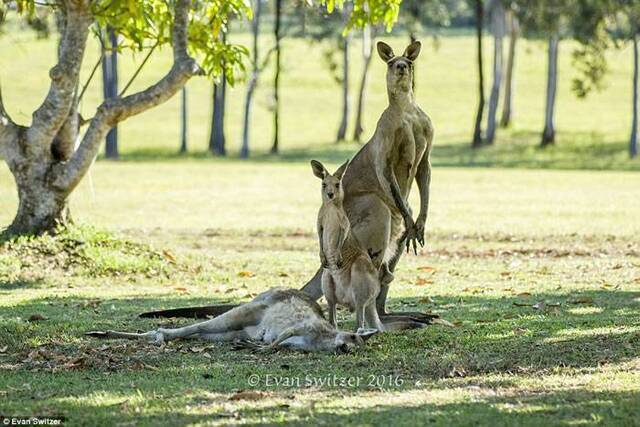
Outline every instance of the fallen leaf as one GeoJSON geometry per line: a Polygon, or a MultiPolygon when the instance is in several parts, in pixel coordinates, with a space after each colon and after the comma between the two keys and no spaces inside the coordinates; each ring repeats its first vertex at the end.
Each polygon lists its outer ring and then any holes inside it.
{"type": "Polygon", "coordinates": [[[289,277],[289,274],[285,272],[280,272],[279,275],[279,277],[289,277]]]}
{"type": "Polygon", "coordinates": [[[170,263],[174,264],[178,263],[177,262],[175,255],[170,251],[168,250],[163,250],[162,253],[166,260],[167,259],[170,263]]]}
{"type": "Polygon", "coordinates": [[[419,299],[418,302],[421,304],[434,304],[435,302],[430,296],[426,296],[419,299]]]}
{"type": "Polygon", "coordinates": [[[29,322],[33,322],[40,321],[48,320],[48,318],[40,314],[32,314],[28,319],[29,322]]]}
{"type": "Polygon", "coordinates": [[[529,329],[518,327],[514,329],[513,330],[514,334],[518,335],[522,335],[529,331],[527,330],[529,329]]]}
{"type": "Polygon", "coordinates": [[[427,273],[434,273],[438,270],[434,267],[430,266],[421,266],[416,269],[419,271],[427,273]]]}
{"type": "Polygon", "coordinates": [[[190,351],[194,353],[200,353],[202,352],[207,348],[203,347],[192,347],[191,346],[190,351]]]}
{"type": "Polygon", "coordinates": [[[174,288],[177,292],[184,293],[188,293],[188,289],[183,287],[177,287],[175,288],[174,288]]]}
{"type": "Polygon", "coordinates": [[[255,275],[256,274],[250,271],[240,271],[239,273],[238,271],[238,276],[241,277],[254,277],[255,275]]]}
{"type": "Polygon", "coordinates": [[[427,284],[432,284],[434,283],[433,280],[427,279],[420,277],[418,277],[415,282],[415,285],[419,286],[423,286],[427,284]]]}
{"type": "Polygon", "coordinates": [[[433,324],[438,324],[443,326],[450,327],[454,328],[461,325],[462,322],[456,322],[461,324],[456,326],[456,324],[440,318],[434,318],[432,321],[433,324]]]}
{"type": "Polygon", "coordinates": [[[459,320],[455,320],[457,321],[452,322],[453,326],[456,327],[461,327],[463,324],[463,322],[459,320]]]}
{"type": "Polygon", "coordinates": [[[519,293],[515,296],[522,297],[528,297],[532,295],[528,292],[520,292],[522,293],[519,293]]]}
{"type": "Polygon", "coordinates": [[[510,276],[511,273],[507,271],[504,271],[499,274],[503,277],[510,276]]]}
{"type": "Polygon", "coordinates": [[[233,401],[244,400],[260,400],[265,398],[266,394],[262,392],[256,391],[239,391],[230,396],[229,400],[233,401]]]}

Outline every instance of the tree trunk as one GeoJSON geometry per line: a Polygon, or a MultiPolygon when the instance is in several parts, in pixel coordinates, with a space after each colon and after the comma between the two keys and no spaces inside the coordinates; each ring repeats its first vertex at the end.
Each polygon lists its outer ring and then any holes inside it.
{"type": "Polygon", "coordinates": [[[188,126],[187,119],[188,115],[187,114],[187,88],[183,86],[182,90],[181,111],[181,140],[180,153],[184,154],[188,152],[187,131],[188,131],[187,126],[188,126]]]}
{"type": "Polygon", "coordinates": [[[638,75],[639,71],[638,44],[638,36],[636,33],[633,37],[633,65],[634,63],[633,72],[633,92],[632,123],[629,147],[630,157],[635,158],[638,153],[638,139],[637,135],[638,119],[638,75]]]}
{"type": "MultiPolygon", "coordinates": [[[[109,51],[105,53],[102,64],[103,74],[103,84],[104,100],[114,98],[118,96],[118,81],[117,54],[116,47],[118,43],[117,35],[110,27],[107,31],[109,42],[107,44],[109,51]]],[[[114,126],[108,133],[106,137],[105,156],[109,159],[116,159],[119,157],[118,144],[118,133],[117,126],[114,126]]]]}
{"type": "Polygon", "coordinates": [[[8,234],[29,234],[53,231],[58,224],[64,224],[70,219],[66,200],[89,170],[99,152],[108,130],[120,122],[167,101],[181,89],[192,76],[204,73],[187,51],[187,32],[191,0],[176,0],[172,34],[173,64],[164,76],[146,89],[126,97],[117,96],[100,105],[90,120],[78,146],[65,161],[61,161],[52,155],[53,146],[61,128],[71,121],[70,114],[74,114],[79,76],[90,27],[94,22],[88,2],[65,2],[65,27],[60,42],[59,57],[55,66],[51,69],[49,89],[42,103],[32,114],[32,121],[29,127],[21,126],[12,121],[4,107],[0,90],[0,155],[6,162],[15,179],[19,200],[18,209],[14,220],[7,230],[8,234]]]}
{"type": "Polygon", "coordinates": [[[250,149],[249,146],[252,103],[255,90],[257,86],[260,70],[258,62],[259,60],[259,35],[261,11],[261,0],[256,0],[254,4],[254,12],[252,25],[253,41],[253,56],[252,60],[253,64],[251,77],[247,87],[244,110],[243,131],[243,136],[240,157],[243,158],[248,158],[250,149]]]}
{"type": "Polygon", "coordinates": [[[476,0],[476,25],[477,47],[478,84],[479,94],[479,98],[475,121],[474,131],[472,143],[472,148],[478,148],[482,146],[482,121],[485,101],[484,90],[483,52],[482,47],[483,24],[484,16],[484,6],[482,0],[476,0]]]}
{"type": "Polygon", "coordinates": [[[548,65],[547,84],[546,95],[545,118],[545,124],[542,136],[541,146],[544,147],[555,143],[555,137],[554,114],[557,83],[557,74],[558,52],[559,36],[556,34],[549,38],[548,53],[548,65]]]}
{"type": "Polygon", "coordinates": [[[213,85],[213,109],[211,130],[209,147],[211,152],[216,155],[225,156],[226,154],[226,143],[224,123],[225,119],[226,87],[226,79],[223,77],[219,83],[213,85]]]}
{"type": "Polygon", "coordinates": [[[274,131],[273,144],[270,152],[273,154],[278,154],[279,150],[279,126],[280,122],[279,117],[280,105],[279,92],[279,88],[281,65],[281,26],[282,4],[282,0],[276,0],[276,7],[274,33],[276,42],[275,52],[276,50],[275,78],[274,76],[274,131]]]}
{"type": "Polygon", "coordinates": [[[509,10],[507,14],[508,16],[508,23],[510,36],[508,54],[505,78],[505,90],[502,114],[500,122],[500,127],[506,127],[510,126],[513,113],[513,108],[512,103],[514,88],[514,77],[513,73],[515,62],[516,46],[519,35],[519,25],[518,20],[513,11],[509,10]]]}
{"type": "Polygon", "coordinates": [[[368,78],[368,74],[372,57],[372,41],[371,28],[367,24],[363,30],[363,67],[358,96],[358,100],[353,139],[358,142],[360,142],[363,131],[362,121],[364,110],[364,105],[366,96],[366,89],[368,78]]]}
{"type": "Polygon", "coordinates": [[[496,119],[501,87],[503,70],[503,39],[505,31],[505,13],[501,0],[494,0],[492,4],[491,15],[491,25],[494,38],[493,82],[489,102],[486,137],[485,144],[490,145],[494,143],[496,128],[496,119]]]}
{"type": "Polygon", "coordinates": [[[32,164],[25,170],[14,171],[14,176],[17,186],[19,203],[16,215],[12,223],[7,230],[8,235],[31,234],[40,234],[46,231],[53,231],[59,225],[67,224],[70,220],[70,216],[67,203],[67,193],[59,190],[52,188],[46,176],[47,168],[43,167],[46,162],[32,164]]]}
{"type": "MultiPolygon", "coordinates": [[[[340,142],[345,140],[347,130],[349,113],[349,71],[350,65],[349,57],[351,32],[342,38],[343,67],[342,86],[342,115],[336,138],[336,142],[340,142]]],[[[343,16],[345,23],[348,21],[350,13],[349,7],[350,3],[346,3],[343,9],[343,16]]]]}

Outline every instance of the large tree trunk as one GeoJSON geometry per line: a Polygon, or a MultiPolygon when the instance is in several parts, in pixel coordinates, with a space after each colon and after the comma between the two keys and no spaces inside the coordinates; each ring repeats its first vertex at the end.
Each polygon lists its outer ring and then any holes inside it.
{"type": "Polygon", "coordinates": [[[363,130],[362,120],[364,112],[364,106],[366,95],[366,89],[368,78],[368,74],[372,57],[372,40],[371,27],[367,24],[363,30],[363,69],[359,87],[357,109],[354,130],[354,135],[353,139],[360,143],[363,130]]]}
{"type": "Polygon", "coordinates": [[[182,90],[181,111],[181,140],[180,153],[184,154],[188,152],[188,128],[187,93],[187,88],[183,86],[182,90]]]}
{"type": "Polygon", "coordinates": [[[482,0],[476,0],[476,25],[477,47],[477,60],[478,82],[479,98],[475,121],[473,138],[472,143],[472,148],[478,148],[482,146],[482,121],[485,101],[484,90],[483,52],[482,45],[483,26],[484,16],[484,6],[482,0]]]}
{"type": "Polygon", "coordinates": [[[260,68],[258,63],[259,59],[259,37],[261,10],[262,9],[261,0],[256,0],[254,3],[252,28],[253,38],[253,52],[252,62],[253,64],[251,77],[247,87],[247,91],[245,99],[243,129],[243,136],[241,150],[240,154],[241,158],[249,158],[249,143],[252,105],[254,93],[258,83],[260,68]]]}
{"type": "MultiPolygon", "coordinates": [[[[107,31],[108,39],[108,43],[106,43],[108,50],[104,54],[102,63],[103,77],[103,91],[105,100],[118,97],[118,80],[117,57],[117,52],[116,48],[118,44],[117,34],[110,27],[107,31]]],[[[117,126],[114,126],[108,133],[106,138],[105,157],[111,159],[116,159],[119,157],[118,144],[118,133],[117,126]]]]}
{"type": "Polygon", "coordinates": [[[541,141],[541,146],[544,147],[555,143],[555,137],[554,114],[557,85],[558,48],[559,40],[558,35],[554,35],[549,38],[548,53],[548,65],[547,82],[546,95],[545,118],[545,123],[541,141]]]}
{"type": "Polygon", "coordinates": [[[110,128],[132,116],[139,114],[166,101],[181,89],[192,76],[203,72],[187,51],[187,29],[191,0],[176,0],[172,40],[174,61],[170,70],[155,84],[144,90],[126,97],[118,96],[102,103],[89,123],[78,147],[62,161],[53,154],[55,141],[70,133],[60,131],[69,123],[77,102],[78,79],[90,26],[94,21],[89,9],[90,2],[66,2],[64,31],[61,37],[58,62],[50,71],[50,83],[48,92],[44,100],[34,113],[30,127],[20,126],[13,121],[5,109],[0,90],[0,155],[7,163],[18,188],[19,206],[14,220],[7,230],[11,234],[26,234],[53,231],[57,224],[63,224],[70,220],[66,200],[88,171],[99,151],[105,137],[110,128]]]}
{"type": "MultiPolygon", "coordinates": [[[[350,33],[343,37],[342,43],[343,63],[342,90],[342,115],[336,138],[336,142],[344,141],[345,139],[347,130],[349,113],[349,74],[350,62],[349,60],[351,33],[350,33]]],[[[350,15],[350,3],[346,3],[343,9],[343,14],[345,25],[348,20],[350,15]]]]}
{"type": "Polygon", "coordinates": [[[636,33],[633,37],[633,89],[632,100],[633,98],[631,135],[630,136],[629,149],[630,157],[635,158],[638,153],[638,138],[637,134],[638,122],[638,79],[639,67],[638,36],[636,33]]]}
{"type": "Polygon", "coordinates": [[[502,114],[500,122],[500,127],[507,127],[511,124],[511,120],[513,115],[513,107],[512,102],[514,90],[514,71],[516,50],[517,40],[519,36],[519,22],[513,10],[509,10],[507,13],[508,23],[508,28],[510,35],[508,54],[505,78],[505,90],[502,114]]]}
{"type": "Polygon", "coordinates": [[[273,154],[278,154],[279,150],[280,120],[279,114],[280,110],[280,104],[279,89],[281,65],[281,26],[282,4],[282,0],[276,0],[275,24],[274,29],[275,40],[276,44],[275,48],[276,54],[274,84],[274,126],[273,143],[270,152],[273,154]]]}
{"type": "Polygon", "coordinates": [[[491,7],[491,27],[494,37],[493,83],[490,95],[488,113],[486,138],[484,143],[491,146],[495,140],[496,124],[496,119],[501,87],[503,70],[503,39],[505,32],[505,11],[501,0],[493,0],[491,7]]]}

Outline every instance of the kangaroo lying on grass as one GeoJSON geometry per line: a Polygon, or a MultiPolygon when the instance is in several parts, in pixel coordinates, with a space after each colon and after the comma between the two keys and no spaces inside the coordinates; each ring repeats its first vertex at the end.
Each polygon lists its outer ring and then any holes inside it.
{"type": "Polygon", "coordinates": [[[264,351],[272,350],[280,346],[303,351],[321,351],[346,353],[364,345],[364,341],[377,332],[373,329],[365,330],[360,329],[355,333],[340,331],[325,319],[319,305],[307,295],[298,290],[283,288],[273,288],[262,293],[249,302],[236,307],[213,319],[180,328],[166,329],[161,328],[144,333],[136,333],[112,331],[98,332],[87,332],[86,335],[103,338],[143,339],[159,344],[178,338],[198,339],[215,342],[227,342],[240,341],[243,346],[264,351]]]}
{"type": "Polygon", "coordinates": [[[383,332],[384,328],[376,311],[375,302],[380,290],[378,274],[367,251],[363,249],[351,231],[350,224],[343,207],[344,192],[342,188],[341,179],[348,166],[340,169],[339,173],[331,175],[319,161],[311,160],[314,175],[322,180],[322,205],[318,214],[317,227],[320,249],[320,259],[324,268],[322,278],[322,289],[328,304],[329,323],[336,327],[336,304],[339,303],[356,312],[356,328],[373,328],[383,332]]]}

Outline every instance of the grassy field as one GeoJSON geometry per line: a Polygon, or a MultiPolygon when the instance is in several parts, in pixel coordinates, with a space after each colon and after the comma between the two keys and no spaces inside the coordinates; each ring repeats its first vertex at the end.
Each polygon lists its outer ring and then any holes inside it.
{"type": "MultiPolygon", "coordinates": [[[[326,159],[332,168],[358,149],[354,144],[332,145],[340,91],[321,67],[320,52],[300,40],[287,40],[285,47],[283,154],[278,159],[265,155],[270,142],[269,91],[265,83],[259,91],[253,133],[254,157],[249,161],[214,159],[204,155],[208,131],[210,87],[204,79],[189,83],[191,157],[178,158],[178,99],[121,126],[123,162],[98,161],[72,197],[71,208],[79,226],[57,236],[0,243],[0,415],[60,415],[73,425],[223,425],[285,423],[339,425],[640,425],[640,219],[639,163],[626,160],[625,143],[629,118],[630,51],[610,51],[612,73],[607,90],[581,102],[570,95],[570,45],[562,46],[557,147],[542,151],[534,148],[543,110],[544,46],[530,41],[519,46],[515,127],[501,132],[495,147],[475,153],[466,148],[474,112],[473,39],[463,36],[443,38],[437,52],[428,43],[419,64],[418,99],[433,118],[437,130],[431,208],[425,249],[402,259],[389,296],[392,309],[435,312],[456,325],[374,336],[360,352],[348,355],[299,354],[285,351],[264,356],[235,351],[228,345],[176,341],[162,347],[118,341],[104,342],[83,338],[84,331],[98,329],[141,330],[187,323],[183,320],[137,320],[141,311],[181,306],[244,301],[271,286],[299,287],[314,273],[318,262],[314,226],[320,201],[319,184],[307,164],[310,158],[326,159]]],[[[54,54],[51,41],[35,41],[29,36],[11,33],[0,36],[0,73],[6,105],[15,118],[27,124],[45,88],[46,69],[54,54]]],[[[381,63],[374,61],[365,126],[370,133],[385,102],[381,63]]],[[[10,222],[17,206],[12,178],[3,163],[0,167],[0,228],[10,222]]],[[[242,84],[229,97],[228,139],[232,153],[238,149],[242,84]]],[[[154,58],[136,87],[152,81],[168,65],[166,54],[154,58]]],[[[82,109],[89,114],[99,99],[100,85],[93,86],[82,109]]],[[[351,315],[340,311],[341,326],[352,329],[351,315]]],[[[84,70],[88,70],[98,56],[90,48],[84,70]]],[[[391,38],[392,46],[404,46],[405,38],[391,38]]],[[[124,60],[123,70],[132,71],[132,61],[124,60]]]]}

